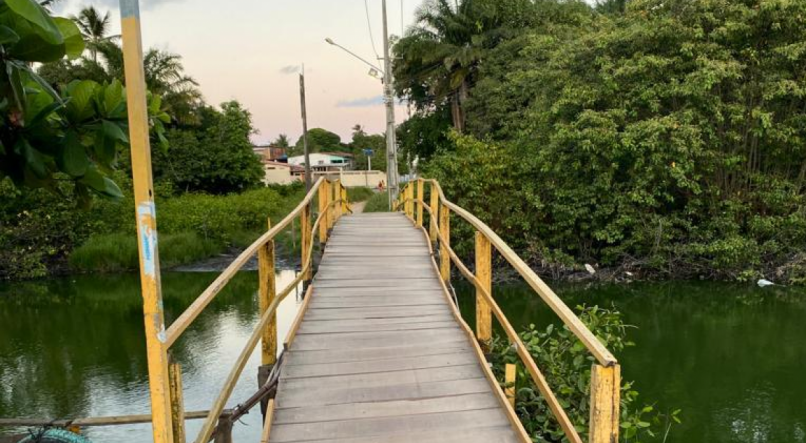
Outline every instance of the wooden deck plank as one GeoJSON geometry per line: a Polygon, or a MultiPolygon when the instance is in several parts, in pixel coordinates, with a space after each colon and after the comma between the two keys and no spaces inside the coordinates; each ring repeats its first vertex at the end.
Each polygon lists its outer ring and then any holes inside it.
{"type": "Polygon", "coordinates": [[[298,331],[286,354],[275,401],[276,411],[271,426],[270,442],[418,442],[519,442],[499,397],[486,376],[471,339],[457,322],[434,266],[425,235],[400,213],[344,216],[333,229],[312,284],[311,299],[298,331]]]}

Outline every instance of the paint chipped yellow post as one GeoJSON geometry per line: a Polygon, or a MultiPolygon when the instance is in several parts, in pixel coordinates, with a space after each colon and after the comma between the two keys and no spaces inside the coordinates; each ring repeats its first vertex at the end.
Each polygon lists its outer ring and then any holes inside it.
{"type": "Polygon", "coordinates": [[[616,364],[610,367],[606,367],[593,363],[591,377],[590,418],[590,425],[589,443],[617,443],[619,436],[620,399],[620,366],[616,364]]]}
{"type": "MultiPolygon", "coordinates": [[[[439,203],[439,193],[436,180],[431,182],[430,197],[430,218],[438,219],[439,203]]],[[[438,237],[438,223],[431,222],[429,225],[429,230],[430,238],[431,242],[436,242],[438,237]]]]}
{"type": "Polygon", "coordinates": [[[146,91],[142,53],[142,43],[139,19],[139,5],[137,0],[120,0],[122,38],[128,110],[129,133],[137,227],[141,288],[143,300],[153,435],[154,443],[173,443],[169,370],[160,277],[156,217],[153,190],[146,91]]]}
{"type": "Polygon", "coordinates": [[[301,251],[302,249],[301,265],[306,274],[303,278],[303,281],[307,281],[311,280],[311,275],[312,273],[310,267],[306,270],[305,266],[308,262],[308,258],[310,245],[313,240],[313,236],[311,222],[311,205],[305,205],[301,213],[301,251]]]}
{"type": "MultiPolygon", "coordinates": [[[[338,179],[334,181],[332,190],[333,196],[333,202],[338,202],[340,199],[341,183],[342,182],[338,179]]],[[[336,203],[338,204],[334,204],[332,209],[334,216],[331,222],[331,228],[334,226],[336,221],[341,217],[342,213],[342,208],[340,203],[336,203]]]]}
{"type": "Polygon", "coordinates": [[[516,392],[515,388],[516,378],[516,364],[506,364],[505,369],[505,395],[510,404],[514,408],[515,406],[516,392]]]}
{"type": "Polygon", "coordinates": [[[450,244],[450,211],[447,206],[443,205],[440,210],[439,221],[441,237],[445,240],[441,242],[440,255],[440,274],[443,280],[447,283],[450,281],[450,271],[451,259],[448,251],[450,244]]]}
{"type": "MultiPolygon", "coordinates": [[[[477,231],[475,235],[475,245],[476,277],[484,288],[488,294],[492,294],[491,249],[491,245],[489,239],[482,233],[477,231]]],[[[477,339],[485,352],[489,352],[489,347],[492,336],[492,317],[491,308],[482,294],[481,289],[476,288],[476,329],[477,339]]]]}
{"type": "Polygon", "coordinates": [[[323,180],[318,191],[319,205],[319,212],[321,215],[321,221],[319,227],[319,237],[320,243],[324,243],[327,241],[328,223],[329,185],[329,183],[325,180],[323,180]]]}
{"type": "MultiPolygon", "coordinates": [[[[259,310],[261,317],[271,304],[276,296],[275,265],[275,247],[274,240],[269,240],[266,244],[261,247],[258,252],[259,276],[259,310]]],[[[262,365],[272,365],[276,362],[277,350],[277,322],[276,315],[273,315],[267,324],[261,336],[261,343],[262,355],[261,359],[262,365]]],[[[271,221],[268,219],[268,229],[271,230],[271,221]]]]}
{"type": "Polygon", "coordinates": [[[417,207],[417,227],[423,227],[423,216],[424,208],[423,210],[424,200],[424,182],[422,178],[417,180],[417,200],[418,198],[417,207]]]}
{"type": "Polygon", "coordinates": [[[409,182],[405,188],[406,208],[406,213],[408,217],[414,221],[414,186],[413,182],[409,182]]]}

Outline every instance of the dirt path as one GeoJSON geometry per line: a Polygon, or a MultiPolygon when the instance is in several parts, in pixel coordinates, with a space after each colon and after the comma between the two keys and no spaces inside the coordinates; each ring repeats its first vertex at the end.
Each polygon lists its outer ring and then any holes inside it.
{"type": "Polygon", "coordinates": [[[358,214],[363,212],[365,207],[367,203],[367,201],[363,201],[361,202],[351,203],[351,207],[353,215],[354,214],[358,214]]]}

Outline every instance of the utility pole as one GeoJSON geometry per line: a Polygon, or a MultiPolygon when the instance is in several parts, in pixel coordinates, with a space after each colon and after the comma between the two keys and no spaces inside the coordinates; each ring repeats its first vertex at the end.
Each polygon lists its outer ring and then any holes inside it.
{"type": "Polygon", "coordinates": [[[312,180],[310,166],[307,133],[308,130],[307,123],[306,100],[305,91],[304,64],[299,77],[300,81],[300,88],[301,110],[303,129],[303,134],[302,136],[303,140],[305,168],[305,177],[306,191],[310,191],[312,184],[312,180]]]}
{"type": "Polygon", "coordinates": [[[384,92],[386,108],[387,130],[386,129],[387,152],[387,171],[389,202],[389,207],[391,211],[393,203],[397,198],[399,190],[399,180],[397,166],[396,132],[395,121],[394,98],[392,80],[392,62],[390,56],[390,49],[387,18],[387,11],[386,0],[382,0],[383,26],[384,50],[384,92]]]}

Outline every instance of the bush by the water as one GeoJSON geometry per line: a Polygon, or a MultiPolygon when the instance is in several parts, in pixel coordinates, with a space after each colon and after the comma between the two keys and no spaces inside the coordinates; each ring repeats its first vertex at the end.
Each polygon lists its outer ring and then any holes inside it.
{"type": "Polygon", "coordinates": [[[370,212],[389,212],[388,201],[388,192],[384,191],[386,192],[376,193],[368,200],[363,212],[371,213],[370,212]]]}
{"type": "MultiPolygon", "coordinates": [[[[583,441],[588,441],[590,410],[589,404],[590,394],[591,366],[596,362],[587,349],[568,328],[549,325],[542,330],[531,325],[518,335],[546,379],[583,441]]],[[[559,424],[552,414],[546,402],[506,336],[495,336],[491,345],[493,370],[498,380],[504,380],[505,364],[515,364],[517,370],[515,389],[515,411],[534,442],[560,442],[567,441],[559,424]]],[[[621,412],[620,423],[622,440],[629,442],[653,441],[656,436],[667,435],[674,424],[679,423],[680,410],[660,410],[645,399],[640,402],[637,388],[630,381],[623,381],[621,387],[621,412]]],[[[624,323],[621,313],[614,309],[604,309],[597,306],[578,306],[576,310],[579,318],[610,352],[618,353],[628,346],[633,346],[626,336],[629,326],[624,323]]]]}
{"type": "MultiPolygon", "coordinates": [[[[0,181],[0,245],[0,278],[11,279],[40,277],[55,272],[66,271],[68,264],[80,270],[112,271],[137,268],[137,251],[134,203],[130,183],[122,173],[115,179],[124,186],[123,201],[97,200],[90,210],[79,209],[72,200],[42,189],[17,189],[7,181],[0,181]]],[[[304,196],[304,187],[297,185],[253,189],[242,193],[219,196],[203,194],[186,194],[175,196],[169,185],[163,184],[156,188],[157,223],[160,241],[161,266],[171,266],[192,262],[217,253],[230,246],[244,247],[265,231],[269,216],[275,222],[286,215],[304,196]]]]}

